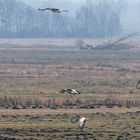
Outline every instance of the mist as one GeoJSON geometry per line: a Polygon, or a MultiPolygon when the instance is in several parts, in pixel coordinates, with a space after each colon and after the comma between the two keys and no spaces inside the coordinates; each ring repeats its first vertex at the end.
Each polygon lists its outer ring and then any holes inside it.
{"type": "Polygon", "coordinates": [[[123,35],[138,32],[140,32],[140,16],[139,12],[140,2],[137,0],[132,1],[130,0],[110,0],[106,1],[102,0],[80,0],[76,1],[72,0],[41,0],[43,1],[37,0],[2,0],[0,3],[0,19],[1,17],[0,25],[0,29],[1,37],[17,37],[21,38],[26,37],[36,37],[43,38],[41,37],[70,38],[103,38],[123,35]],[[38,11],[38,8],[45,8],[48,7],[52,7],[56,8],[65,9],[70,12],[64,12],[57,14],[50,11],[43,11],[45,12],[38,11]]]}
{"type": "MultiPolygon", "coordinates": [[[[121,25],[122,25],[124,29],[124,33],[126,33],[138,31],[140,32],[140,10],[139,12],[140,6],[140,1],[138,0],[125,0],[125,2],[126,4],[124,9],[122,10],[123,12],[121,16],[121,25]]],[[[83,4],[85,3],[85,0],[77,0],[79,1],[71,0],[54,0],[52,3],[52,0],[22,0],[26,3],[36,8],[45,6],[53,6],[55,7],[66,8],[72,12],[72,14],[83,4]],[[47,3],[51,3],[51,5],[47,5],[47,3]]],[[[99,0],[95,0],[93,1],[97,1],[99,0]]],[[[113,0],[115,1],[117,0],[113,0]]]]}

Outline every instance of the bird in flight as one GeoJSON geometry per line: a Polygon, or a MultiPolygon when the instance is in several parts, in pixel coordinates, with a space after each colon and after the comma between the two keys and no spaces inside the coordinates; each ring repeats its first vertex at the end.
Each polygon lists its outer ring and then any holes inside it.
{"type": "Polygon", "coordinates": [[[70,11],[66,10],[65,10],[57,8],[44,8],[42,9],[38,8],[39,11],[43,11],[47,10],[51,11],[55,13],[68,12],[70,11]]]}
{"type": "Polygon", "coordinates": [[[83,129],[87,120],[87,118],[77,115],[73,116],[73,118],[71,120],[72,123],[74,123],[78,122],[78,126],[82,132],[83,130],[83,129]]]}
{"type": "Polygon", "coordinates": [[[83,130],[83,129],[87,120],[88,119],[84,117],[80,117],[79,122],[78,120],[78,125],[81,130],[82,132],[83,130]]]}
{"type": "Polygon", "coordinates": [[[70,96],[78,94],[80,95],[82,93],[80,91],[73,89],[63,89],[59,92],[62,93],[68,93],[72,95],[70,96]]]}

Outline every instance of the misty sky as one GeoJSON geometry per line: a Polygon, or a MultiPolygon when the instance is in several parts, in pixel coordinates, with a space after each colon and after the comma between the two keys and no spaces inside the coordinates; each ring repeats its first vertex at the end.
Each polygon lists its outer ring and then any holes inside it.
{"type": "MultiPolygon", "coordinates": [[[[140,0],[126,0],[128,5],[127,7],[128,7],[124,14],[123,14],[121,18],[121,22],[123,26],[123,27],[128,29],[128,27],[131,31],[131,27],[132,28],[137,31],[138,27],[140,31],[140,12],[138,12],[138,4],[140,8],[140,0]]],[[[57,7],[58,7],[70,10],[71,12],[72,13],[83,4],[85,0],[53,0],[53,4],[51,6],[48,2],[48,6],[57,7]]],[[[36,8],[40,8],[38,7],[44,8],[44,6],[47,7],[47,1],[49,0],[20,0],[23,1],[32,6],[36,8]]],[[[50,0],[51,2],[52,4],[52,0],[50,0]]]]}

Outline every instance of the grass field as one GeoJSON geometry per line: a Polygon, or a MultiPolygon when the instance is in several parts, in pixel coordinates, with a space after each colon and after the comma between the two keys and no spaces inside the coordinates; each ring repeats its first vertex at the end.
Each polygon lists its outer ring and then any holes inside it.
{"type": "MultiPolygon", "coordinates": [[[[59,46],[51,47],[53,40],[11,40],[1,40],[0,63],[0,96],[19,96],[23,98],[22,100],[26,100],[26,96],[28,99],[31,98],[38,97],[47,99],[52,97],[58,99],[58,98],[65,99],[69,99],[70,96],[58,94],[62,88],[75,88],[79,90],[83,93],[78,99],[90,99],[104,100],[109,98],[118,100],[118,102],[124,102],[121,100],[129,101],[133,104],[139,104],[139,90],[135,89],[136,84],[139,79],[140,75],[139,71],[140,65],[139,61],[140,59],[140,47],[135,47],[131,49],[125,50],[121,50],[87,51],[83,51],[78,49],[72,45],[77,41],[75,40],[54,40],[56,46],[58,41],[59,46]],[[36,41],[44,43],[44,47],[42,49],[36,41]],[[9,45],[6,49],[5,42],[9,43],[9,45]],[[34,50],[33,44],[36,46],[34,50]],[[10,45],[14,48],[9,48],[10,45]],[[30,46],[32,46],[32,50],[30,46]]],[[[94,45],[94,41],[89,40],[94,45]]],[[[95,44],[100,41],[98,39],[95,44]]],[[[139,42],[138,38],[137,40],[138,44],[139,42]]]]}
{"type": "MultiPolygon", "coordinates": [[[[70,39],[72,40],[54,40],[50,39],[46,40],[31,40],[27,39],[23,40],[13,40],[9,39],[0,40],[0,123],[0,139],[21,139],[56,140],[103,140],[125,140],[127,139],[136,140],[140,139],[140,126],[139,128],[140,120],[140,115],[139,111],[140,101],[140,90],[136,88],[136,84],[140,77],[140,39],[128,40],[138,45],[132,45],[132,49],[112,50],[99,50],[93,51],[85,50],[81,50],[75,46],[76,40],[70,39]],[[83,133],[78,129],[77,124],[71,123],[70,119],[74,114],[79,114],[88,118],[84,131],[83,133]],[[80,90],[83,94],[72,97],[68,94],[60,94],[59,91],[64,88],[74,88],[80,90]],[[21,109],[17,110],[11,109],[16,105],[18,105],[26,107],[26,109],[21,109]],[[87,107],[90,105],[95,105],[95,109],[83,109],[83,104],[87,107]],[[111,104],[119,107],[106,108],[106,106],[111,104]],[[59,106],[55,109],[47,109],[52,106],[59,106]],[[36,108],[40,107],[44,109],[32,109],[36,104],[36,108]],[[74,109],[77,106],[82,109],[74,109]],[[69,109],[71,105],[73,109],[69,109]]],[[[91,44],[96,45],[105,42],[107,40],[84,40],[91,44]]]]}
{"type": "Polygon", "coordinates": [[[0,116],[0,122],[1,120],[0,129],[0,139],[17,139],[23,140],[27,139],[40,140],[54,140],[52,139],[61,140],[78,140],[76,139],[83,140],[91,140],[95,139],[100,140],[110,140],[108,139],[115,140],[126,140],[124,139],[138,140],[140,137],[139,133],[140,133],[139,121],[140,119],[140,112],[135,108],[131,109],[125,108],[116,108],[112,109],[100,108],[102,109],[89,110],[69,109],[63,110],[65,109],[51,110],[44,109],[18,110],[14,111],[8,110],[0,110],[1,115],[0,116]],[[80,131],[78,127],[77,123],[71,123],[71,119],[74,114],[84,115],[88,120],[85,126],[84,131],[80,131]]]}

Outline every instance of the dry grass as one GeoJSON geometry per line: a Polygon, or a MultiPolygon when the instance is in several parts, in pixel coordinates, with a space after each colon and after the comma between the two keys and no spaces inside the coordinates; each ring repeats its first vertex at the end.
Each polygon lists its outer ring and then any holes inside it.
{"type": "MultiPolygon", "coordinates": [[[[109,139],[113,140],[120,139],[132,139],[130,140],[140,139],[139,132],[140,134],[139,123],[139,109],[140,99],[139,90],[135,87],[140,75],[139,68],[140,70],[140,48],[136,47],[131,49],[115,51],[114,50],[102,51],[81,51],[74,47],[76,40],[50,40],[52,39],[44,40],[0,40],[0,99],[0,103],[10,104],[12,103],[17,105],[29,103],[46,104],[51,103],[52,105],[57,104],[63,105],[67,100],[67,103],[73,103],[77,102],[89,105],[88,103],[95,103],[105,105],[115,103],[130,107],[132,108],[121,107],[88,109],[58,109],[54,110],[48,109],[28,109],[22,110],[0,109],[0,138],[3,139],[9,138],[22,139],[50,139],[60,140],[65,139],[71,139],[71,140],[88,138],[89,139],[107,140],[109,139]],[[86,116],[89,121],[87,123],[83,133],[82,133],[77,129],[77,125],[70,122],[71,117],[75,114],[80,114],[86,116]],[[82,94],[71,98],[70,95],[63,95],[58,92],[63,88],[75,88],[83,92],[82,94]]],[[[94,45],[100,43],[100,40],[86,40],[89,44],[94,45]]],[[[140,39],[135,40],[139,45],[140,39]]]]}
{"type": "MultiPolygon", "coordinates": [[[[119,102],[123,105],[129,104],[133,106],[138,106],[140,98],[139,94],[139,90],[135,88],[137,81],[140,76],[139,70],[140,66],[140,58],[139,54],[140,52],[140,48],[118,51],[108,50],[110,51],[98,51],[94,52],[90,51],[82,51],[75,49],[72,47],[76,40],[63,40],[59,39],[54,40],[50,39],[46,40],[45,39],[41,40],[31,40],[25,39],[21,40],[19,39],[13,40],[0,40],[1,47],[5,48],[7,46],[3,45],[7,42],[11,45],[12,43],[15,49],[11,48],[12,49],[6,48],[6,50],[1,50],[0,55],[0,96],[13,96],[13,98],[20,96],[23,100],[27,98],[31,99],[32,98],[36,99],[41,98],[45,98],[45,100],[55,98],[67,100],[71,96],[67,95],[62,95],[58,92],[63,88],[75,88],[82,91],[81,96],[75,97],[80,100],[96,100],[100,102],[105,102],[111,94],[110,100],[114,99],[119,102]],[[40,49],[40,45],[49,45],[49,43],[52,45],[57,45],[55,49],[47,48],[41,48],[41,50],[36,50],[33,46],[36,45],[35,48],[40,49]],[[29,50],[31,45],[33,48],[33,50],[29,50]],[[16,45],[20,47],[16,50],[16,45]],[[69,50],[65,49],[69,46],[69,50]]],[[[100,42],[100,40],[85,40],[93,43],[100,42]]],[[[137,38],[137,44],[139,41],[137,38]]]]}
{"type": "MultiPolygon", "coordinates": [[[[41,45],[45,46],[44,45],[48,46],[46,45],[59,46],[75,46],[75,44],[77,40],[78,39],[53,39],[49,38],[51,39],[0,39],[0,45],[11,44],[9,45],[22,46],[34,46],[38,45],[43,46],[41,45]]],[[[95,39],[97,40],[89,39],[84,39],[85,42],[96,45],[102,42],[103,43],[106,41],[102,39],[103,40],[99,40],[95,39]]]]}
{"type": "Polygon", "coordinates": [[[52,115],[55,114],[53,115],[58,114],[66,114],[64,113],[71,114],[80,114],[95,113],[108,113],[106,112],[113,113],[120,113],[135,112],[139,111],[139,108],[126,108],[124,107],[120,108],[116,107],[112,108],[108,108],[102,107],[103,108],[89,109],[55,109],[57,110],[49,109],[28,109],[20,110],[4,109],[0,109],[0,114],[3,115],[34,115],[41,114],[39,115],[50,114],[52,115]]]}
{"type": "Polygon", "coordinates": [[[70,109],[64,110],[35,110],[20,110],[16,111],[10,110],[0,110],[1,115],[0,116],[0,122],[1,120],[0,129],[0,138],[12,138],[20,140],[29,139],[43,140],[50,139],[62,140],[63,139],[69,139],[76,140],[78,136],[80,139],[84,139],[86,136],[89,140],[92,139],[105,140],[112,139],[116,140],[115,139],[121,136],[122,139],[133,139],[131,140],[139,139],[139,134],[140,130],[139,125],[139,116],[138,109],[135,108],[131,109],[123,108],[119,109],[117,108],[111,109],[101,108],[103,109],[87,110],[70,109]],[[81,132],[78,128],[77,123],[71,123],[71,119],[73,115],[75,115],[76,114],[85,116],[88,120],[86,124],[83,132],[81,132]]]}
{"type": "MultiPolygon", "coordinates": [[[[60,47],[65,46],[63,47],[70,46],[75,46],[76,42],[80,39],[54,39],[48,38],[50,39],[0,39],[0,47],[1,45],[0,49],[4,44],[5,46],[8,45],[15,46],[16,49],[16,47],[21,49],[21,45],[24,49],[25,46],[27,48],[28,46],[28,50],[31,46],[37,46],[33,48],[36,49],[38,49],[37,45],[38,46],[62,46],[60,47]]],[[[108,42],[110,40],[108,39],[81,39],[86,43],[94,46],[99,45],[101,45],[108,42]]],[[[125,41],[123,42],[128,43],[130,42],[135,45],[136,44],[137,46],[140,42],[140,41],[139,37],[135,38],[132,38],[125,41]]],[[[112,39],[112,41],[114,41],[118,39],[119,38],[116,38],[112,39]]]]}

